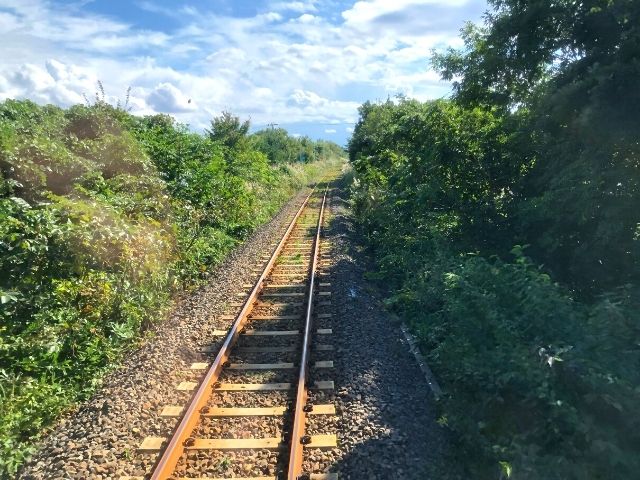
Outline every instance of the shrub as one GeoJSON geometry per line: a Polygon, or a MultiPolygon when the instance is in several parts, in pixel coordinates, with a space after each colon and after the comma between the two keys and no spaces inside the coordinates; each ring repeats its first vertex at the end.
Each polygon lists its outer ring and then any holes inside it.
{"type": "Polygon", "coordinates": [[[628,335],[637,335],[638,315],[630,295],[606,297],[591,308],[576,302],[528,259],[521,256],[513,264],[472,255],[442,257],[423,266],[388,303],[407,317],[417,334],[431,366],[438,374],[446,390],[441,406],[445,423],[460,434],[459,453],[468,455],[467,463],[478,478],[497,478],[496,464],[486,460],[493,458],[512,469],[516,478],[530,479],[609,478],[613,468],[621,478],[630,478],[640,465],[634,452],[639,440],[637,406],[640,396],[635,387],[640,379],[637,369],[630,367],[640,361],[640,352],[629,349],[628,335]]]}
{"type": "MultiPolygon", "coordinates": [[[[519,128],[527,113],[507,114],[483,106],[466,107],[447,101],[421,103],[402,99],[377,105],[365,104],[348,149],[356,174],[352,191],[355,214],[364,240],[375,258],[378,270],[369,274],[372,279],[383,279],[390,295],[389,306],[397,310],[414,329],[428,360],[445,391],[441,422],[454,429],[468,478],[568,479],[621,477],[632,478],[640,463],[635,452],[640,444],[638,399],[640,322],[637,285],[621,282],[593,296],[578,295],[572,286],[554,283],[551,270],[524,255],[525,247],[511,247],[524,237],[522,182],[537,166],[526,156],[517,157],[524,133],[519,128]]],[[[546,205],[545,218],[555,215],[556,228],[563,229],[564,214],[546,205]]],[[[624,230],[615,225],[607,242],[624,230]]],[[[558,188],[552,195],[571,195],[558,188]]],[[[531,251],[539,258],[539,245],[531,251]]]]}

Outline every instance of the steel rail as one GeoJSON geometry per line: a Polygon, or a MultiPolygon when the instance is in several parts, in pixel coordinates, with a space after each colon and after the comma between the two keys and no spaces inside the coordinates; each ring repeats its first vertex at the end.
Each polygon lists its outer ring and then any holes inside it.
{"type": "Polygon", "coordinates": [[[268,262],[244,304],[213,363],[209,368],[197,391],[192,398],[188,408],[182,417],[180,422],[173,434],[169,443],[164,449],[154,468],[151,480],[165,480],[173,475],[178,462],[185,449],[186,443],[192,440],[190,436],[199,421],[200,410],[206,405],[212,388],[230,354],[231,349],[236,342],[252,310],[256,300],[262,289],[264,281],[272,269],[278,256],[286,243],[297,221],[316,189],[315,185],[312,190],[301,205],[282,238],[270,258],[268,262]]]}
{"type": "Polygon", "coordinates": [[[299,480],[302,476],[303,450],[310,437],[305,436],[306,414],[309,408],[307,404],[307,379],[309,359],[309,354],[312,331],[312,321],[314,298],[314,286],[320,246],[320,238],[328,187],[328,185],[324,193],[315,235],[312,264],[310,274],[310,281],[307,302],[304,333],[296,398],[294,410],[294,420],[290,438],[291,440],[287,480],[299,480]]]}

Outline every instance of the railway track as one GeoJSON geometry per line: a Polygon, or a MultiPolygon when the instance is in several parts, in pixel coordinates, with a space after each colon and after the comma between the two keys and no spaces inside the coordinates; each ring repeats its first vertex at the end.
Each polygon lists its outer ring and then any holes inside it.
{"type": "MultiPolygon", "coordinates": [[[[244,478],[248,480],[337,480],[337,473],[312,474],[314,452],[338,446],[334,427],[335,407],[333,403],[331,314],[325,312],[331,303],[330,282],[323,269],[323,260],[329,250],[322,240],[322,229],[325,222],[330,190],[326,184],[315,188],[304,201],[271,254],[259,260],[255,273],[259,276],[253,285],[244,285],[238,302],[228,305],[233,323],[229,331],[213,331],[214,335],[224,337],[223,345],[210,351],[216,358],[193,363],[189,370],[200,373],[198,381],[183,382],[177,389],[194,392],[187,405],[166,405],[160,416],[177,418],[177,425],[171,437],[146,437],[139,447],[139,451],[158,455],[150,479],[201,479],[244,478]]],[[[121,480],[133,480],[144,477],[121,477],[121,480]]]]}

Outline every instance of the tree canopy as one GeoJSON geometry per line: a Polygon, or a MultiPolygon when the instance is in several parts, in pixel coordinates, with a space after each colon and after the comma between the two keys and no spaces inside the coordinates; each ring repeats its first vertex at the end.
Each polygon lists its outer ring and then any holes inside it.
{"type": "Polygon", "coordinates": [[[359,121],[349,144],[349,156],[355,171],[354,202],[361,232],[376,260],[377,270],[368,274],[389,289],[388,306],[400,313],[413,328],[432,368],[444,387],[441,422],[454,430],[465,478],[576,479],[632,478],[640,466],[637,455],[639,416],[640,312],[640,123],[640,2],[627,0],[548,1],[492,0],[483,26],[467,25],[462,33],[464,48],[435,53],[433,63],[455,87],[451,99],[423,103],[403,98],[361,105],[359,121]]]}

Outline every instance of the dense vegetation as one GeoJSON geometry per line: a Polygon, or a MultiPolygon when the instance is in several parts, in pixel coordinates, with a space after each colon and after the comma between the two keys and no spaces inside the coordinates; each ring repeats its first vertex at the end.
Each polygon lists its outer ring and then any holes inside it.
{"type": "MultiPolygon", "coordinates": [[[[269,219],[291,194],[320,173],[325,163],[311,162],[339,154],[339,147],[304,139],[304,151],[283,159],[270,158],[272,150],[262,150],[262,134],[248,135],[249,125],[227,113],[215,119],[206,135],[196,134],[167,116],[135,117],[98,99],[95,105],[65,109],[9,99],[0,105],[0,476],[12,473],[30,452],[32,438],[53,421],[65,407],[89,393],[105,370],[155,321],[161,319],[175,291],[197,284],[228,252],[259,225],[269,219]]],[[[285,136],[295,146],[303,141],[285,136]]]]}
{"type": "Polygon", "coordinates": [[[336,144],[332,142],[324,140],[313,141],[306,137],[302,137],[296,138],[289,136],[286,130],[281,128],[270,128],[256,132],[252,137],[255,147],[267,155],[271,163],[276,164],[313,161],[318,158],[328,158],[344,155],[343,149],[336,144]]]}
{"type": "Polygon", "coordinates": [[[401,98],[381,104],[364,104],[348,150],[356,173],[354,200],[362,231],[380,269],[370,276],[384,278],[391,291],[389,306],[397,310],[413,328],[447,395],[441,400],[442,422],[455,432],[466,478],[569,479],[635,478],[640,468],[640,300],[640,141],[640,2],[627,0],[547,1],[492,0],[485,27],[468,26],[463,32],[465,48],[436,54],[434,61],[446,79],[455,80],[453,99],[422,103],[401,98]]]}

